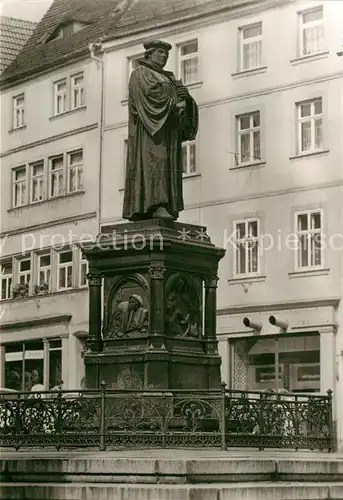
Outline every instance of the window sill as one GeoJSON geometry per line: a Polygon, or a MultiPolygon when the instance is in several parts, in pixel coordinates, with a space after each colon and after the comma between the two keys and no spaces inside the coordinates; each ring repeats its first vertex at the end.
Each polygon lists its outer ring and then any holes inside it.
{"type": "Polygon", "coordinates": [[[329,51],[322,51],[324,52],[320,52],[307,55],[298,57],[289,62],[293,65],[297,65],[317,60],[322,59],[328,57],[329,53],[329,51]]]}
{"type": "Polygon", "coordinates": [[[75,288],[71,288],[67,290],[55,291],[42,294],[38,294],[36,295],[32,294],[28,296],[24,297],[19,297],[7,299],[4,299],[0,300],[1,305],[2,304],[7,303],[11,303],[15,301],[32,300],[40,300],[44,298],[57,296],[64,295],[71,293],[78,293],[89,290],[88,289],[88,287],[84,286],[83,287],[75,288]]]}
{"type": "Polygon", "coordinates": [[[260,167],[266,165],[266,161],[259,161],[257,162],[252,162],[239,164],[229,168],[229,170],[237,170],[241,169],[248,168],[260,167]]]}
{"type": "Polygon", "coordinates": [[[201,80],[197,81],[188,84],[184,84],[185,87],[190,90],[199,88],[203,85],[203,81],[199,81],[201,80]]]}
{"type": "Polygon", "coordinates": [[[305,277],[320,276],[327,275],[330,273],[330,269],[326,269],[320,268],[322,269],[307,269],[299,270],[292,272],[288,273],[289,278],[300,278],[305,277]]]}
{"type": "Polygon", "coordinates": [[[85,105],[83,106],[77,107],[77,108],[65,111],[65,112],[54,115],[49,118],[50,121],[54,120],[67,115],[81,111],[82,111],[86,110],[87,106],[85,105]]]}
{"type": "Polygon", "coordinates": [[[83,191],[79,191],[65,195],[58,196],[46,199],[40,201],[27,204],[9,209],[7,211],[8,213],[13,212],[35,206],[39,206],[45,203],[54,202],[52,201],[63,199],[74,197],[85,194],[85,193],[84,189],[83,191]]]}
{"type": "Polygon", "coordinates": [[[8,132],[8,133],[12,134],[14,132],[22,130],[27,128],[27,125],[22,125],[22,126],[10,129],[8,132]]]}
{"type": "Polygon", "coordinates": [[[228,284],[231,285],[242,284],[251,283],[255,283],[264,282],[266,279],[266,275],[253,275],[249,276],[244,276],[232,278],[227,280],[228,284]]]}
{"type": "Polygon", "coordinates": [[[121,100],[121,105],[126,106],[124,105],[128,105],[128,98],[124,98],[126,99],[121,100]]]}
{"type": "Polygon", "coordinates": [[[252,69],[244,70],[234,73],[231,74],[232,78],[236,79],[239,78],[265,73],[267,70],[267,66],[263,66],[256,68],[252,69]]]}
{"type": "Polygon", "coordinates": [[[343,56],[343,49],[342,51],[338,51],[337,54],[337,56],[343,56]]]}
{"type": "Polygon", "coordinates": [[[294,156],[289,157],[290,160],[303,158],[304,157],[314,156],[328,153],[329,151],[329,149],[323,149],[321,150],[308,152],[304,153],[300,153],[294,156]]]}
{"type": "Polygon", "coordinates": [[[184,174],[183,175],[183,179],[190,179],[198,177],[202,176],[201,175],[200,173],[194,172],[196,173],[184,174]]]}

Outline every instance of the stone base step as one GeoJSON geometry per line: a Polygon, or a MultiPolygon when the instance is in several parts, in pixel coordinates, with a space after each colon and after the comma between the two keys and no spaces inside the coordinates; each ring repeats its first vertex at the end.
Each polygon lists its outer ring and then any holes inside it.
{"type": "Polygon", "coordinates": [[[276,484],[268,482],[261,483],[247,483],[226,484],[210,485],[129,485],[89,483],[86,485],[78,483],[70,484],[44,484],[2,483],[0,490],[0,500],[7,500],[343,500],[343,482],[333,484],[327,483],[305,483],[285,482],[276,484]]]}
{"type": "Polygon", "coordinates": [[[255,458],[231,457],[227,455],[218,457],[197,458],[196,452],[193,459],[186,457],[164,458],[163,456],[146,458],[140,457],[120,458],[108,456],[81,457],[54,456],[50,458],[42,454],[39,458],[26,457],[19,454],[15,457],[0,460],[0,478],[1,482],[74,483],[82,483],[153,484],[182,484],[252,482],[266,481],[331,482],[343,481],[343,459],[338,459],[328,455],[316,458],[297,458],[296,453],[292,457],[276,458],[259,456],[255,458]]]}

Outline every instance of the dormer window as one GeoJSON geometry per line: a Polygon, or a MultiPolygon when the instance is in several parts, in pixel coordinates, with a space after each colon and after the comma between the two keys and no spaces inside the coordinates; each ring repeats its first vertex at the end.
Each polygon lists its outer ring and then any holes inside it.
{"type": "Polygon", "coordinates": [[[70,35],[78,31],[89,25],[87,23],[75,21],[70,21],[65,23],[59,25],[56,29],[51,35],[48,39],[47,41],[50,41],[60,39],[70,35]]]}

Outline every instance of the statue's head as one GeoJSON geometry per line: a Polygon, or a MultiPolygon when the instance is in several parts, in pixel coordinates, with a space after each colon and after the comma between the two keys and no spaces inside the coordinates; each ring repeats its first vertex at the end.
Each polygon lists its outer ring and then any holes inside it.
{"type": "Polygon", "coordinates": [[[137,311],[139,308],[143,306],[143,302],[142,298],[138,295],[131,295],[129,298],[129,310],[133,311],[137,311]]]}
{"type": "Polygon", "coordinates": [[[144,43],[144,47],[146,50],[144,57],[148,60],[162,68],[166,65],[169,56],[169,52],[172,47],[169,43],[159,40],[152,40],[144,43]]]}

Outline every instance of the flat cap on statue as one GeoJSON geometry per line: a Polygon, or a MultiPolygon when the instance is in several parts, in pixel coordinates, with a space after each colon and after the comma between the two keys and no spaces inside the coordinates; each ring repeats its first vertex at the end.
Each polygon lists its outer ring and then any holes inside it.
{"type": "Polygon", "coordinates": [[[150,40],[144,43],[144,48],[148,51],[156,49],[161,48],[167,51],[169,51],[172,49],[172,45],[167,42],[166,42],[159,40],[150,40]]]}

